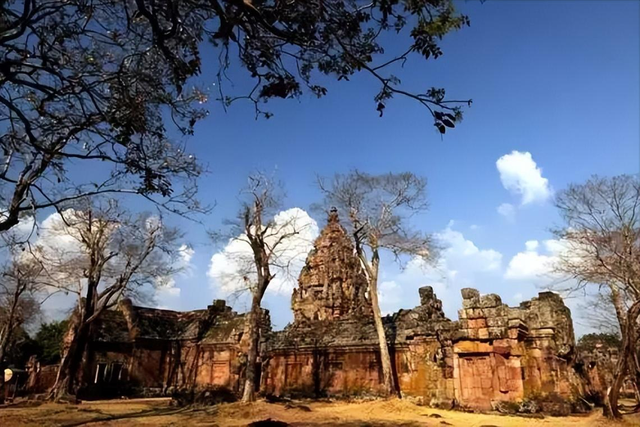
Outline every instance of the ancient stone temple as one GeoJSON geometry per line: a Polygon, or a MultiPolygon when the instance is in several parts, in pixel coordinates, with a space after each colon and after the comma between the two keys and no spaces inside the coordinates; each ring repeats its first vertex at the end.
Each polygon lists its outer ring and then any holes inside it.
{"type": "MultiPolygon", "coordinates": [[[[442,310],[442,304],[430,286],[419,288],[420,305],[412,309],[403,309],[383,319],[399,391],[404,396],[420,400],[425,404],[490,409],[498,403],[543,396],[569,400],[581,390],[580,378],[575,369],[575,342],[570,312],[558,295],[546,291],[516,307],[508,307],[496,294],[482,295],[475,289],[462,289],[463,302],[456,321],[448,320],[442,310]]],[[[306,262],[291,300],[295,320],[282,331],[272,332],[267,311],[263,323],[259,365],[261,393],[282,396],[348,396],[377,393],[380,389],[381,371],[378,339],[372,319],[366,279],[347,233],[340,223],[336,212],[332,211],[306,262]]],[[[103,392],[109,386],[162,394],[176,388],[224,387],[238,393],[246,367],[246,317],[233,311],[220,299],[206,309],[184,312],[137,307],[126,301],[99,319],[90,349],[84,379],[89,385],[97,384],[103,392]]]]}
{"type": "MultiPolygon", "coordinates": [[[[488,410],[497,402],[517,400],[546,393],[569,398],[572,392],[572,367],[574,343],[573,328],[569,310],[558,295],[546,291],[517,307],[509,307],[495,294],[481,296],[476,289],[462,289],[463,305],[457,322],[447,319],[442,310],[442,304],[429,286],[419,289],[420,305],[410,310],[402,310],[383,319],[394,365],[394,375],[402,395],[412,396],[430,404],[459,405],[488,410]]],[[[374,394],[379,390],[381,374],[377,336],[370,312],[370,304],[365,292],[366,282],[346,232],[341,227],[336,213],[332,212],[308,259],[292,298],[295,321],[282,331],[271,333],[263,350],[264,369],[262,383],[263,392],[279,395],[304,395],[308,396],[374,394]]]]}
{"type": "MultiPolygon", "coordinates": [[[[247,348],[245,315],[236,313],[222,300],[216,300],[205,309],[183,312],[134,306],[129,299],[120,301],[116,309],[107,311],[97,320],[92,341],[89,345],[87,362],[82,377],[87,392],[81,396],[118,397],[124,393],[132,392],[145,395],[161,395],[175,389],[190,387],[222,386],[237,390],[242,368],[242,354],[247,348]]],[[[269,322],[266,312],[265,322],[269,322]]],[[[46,388],[40,384],[39,389],[46,388]]]]}
{"type": "Polygon", "coordinates": [[[291,301],[295,322],[300,323],[307,321],[312,321],[337,319],[341,317],[367,315],[371,315],[371,306],[366,294],[367,290],[366,278],[356,255],[350,238],[343,227],[339,223],[337,211],[333,208],[329,214],[328,223],[314,243],[314,247],[308,256],[299,278],[299,287],[294,290],[291,301]]]}

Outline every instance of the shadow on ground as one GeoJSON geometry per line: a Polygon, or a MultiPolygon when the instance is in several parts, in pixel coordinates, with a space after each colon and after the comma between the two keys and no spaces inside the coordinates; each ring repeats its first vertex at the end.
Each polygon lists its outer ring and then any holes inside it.
{"type": "Polygon", "coordinates": [[[59,427],[74,427],[92,424],[92,423],[105,422],[120,420],[141,418],[148,417],[168,416],[180,414],[188,416],[190,412],[194,415],[202,413],[213,415],[211,410],[206,411],[202,409],[184,408],[160,407],[131,413],[115,414],[109,414],[99,410],[100,409],[92,409],[78,408],[76,412],[80,413],[95,414],[94,418],[88,418],[80,421],[76,419],[72,422],[59,421],[59,427]]]}
{"type": "MultiPolygon", "coordinates": [[[[334,421],[328,422],[296,422],[288,423],[270,419],[265,419],[267,420],[256,421],[247,425],[247,427],[424,427],[424,423],[420,423],[411,421],[407,422],[372,421],[363,422],[361,421],[352,421],[338,422],[334,421]]],[[[449,423],[443,424],[443,426],[450,425],[449,423]]]]}

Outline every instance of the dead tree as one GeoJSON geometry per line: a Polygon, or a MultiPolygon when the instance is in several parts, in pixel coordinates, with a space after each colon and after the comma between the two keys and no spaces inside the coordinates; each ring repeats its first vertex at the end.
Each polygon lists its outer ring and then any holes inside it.
{"type": "Polygon", "coordinates": [[[611,304],[611,309],[615,312],[622,338],[623,348],[614,381],[607,395],[607,415],[618,418],[621,414],[618,404],[619,388],[628,374],[635,381],[636,385],[640,384],[640,364],[638,360],[638,313],[640,301],[640,181],[635,177],[626,175],[609,178],[593,177],[583,184],[573,184],[557,195],[556,205],[565,224],[554,232],[564,247],[558,255],[554,268],[555,273],[574,280],[570,290],[577,290],[589,287],[596,292],[602,292],[611,304]]]}
{"type": "Polygon", "coordinates": [[[411,173],[372,175],[355,170],[345,175],[338,174],[331,180],[319,179],[319,185],[325,197],[325,205],[334,205],[349,218],[356,251],[367,277],[369,288],[369,296],[372,303],[374,320],[380,346],[383,391],[388,395],[400,394],[392,372],[392,363],[378,299],[378,285],[380,261],[382,254],[386,252],[400,262],[402,255],[417,257],[431,262],[435,254],[431,237],[419,231],[412,230],[409,221],[410,217],[427,209],[426,196],[426,180],[411,173]]]}
{"type": "Polygon", "coordinates": [[[20,260],[20,253],[14,251],[11,255],[12,259],[2,271],[0,278],[0,405],[4,400],[4,379],[5,359],[8,348],[12,341],[14,333],[17,329],[35,321],[40,311],[39,296],[41,289],[38,280],[42,267],[36,263],[20,260]]]}
{"type": "Polygon", "coordinates": [[[237,220],[230,221],[230,232],[222,234],[218,233],[213,236],[218,240],[222,239],[231,245],[236,242],[241,244],[227,254],[235,267],[235,272],[215,279],[227,283],[227,289],[232,286],[237,293],[248,291],[251,297],[251,306],[248,323],[248,344],[246,372],[242,397],[243,402],[255,401],[255,392],[258,385],[257,371],[256,367],[259,354],[260,333],[263,326],[264,316],[261,305],[265,293],[277,274],[288,275],[293,260],[300,254],[308,251],[311,241],[306,241],[301,235],[309,225],[303,223],[295,213],[289,217],[276,215],[281,207],[282,196],[279,185],[271,178],[257,172],[249,177],[249,186],[242,192],[245,199],[239,213],[237,220]]]}
{"type": "Polygon", "coordinates": [[[46,284],[56,290],[75,293],[78,298],[78,303],[73,313],[64,339],[61,363],[51,397],[58,400],[69,394],[74,395],[82,384],[83,360],[92,332],[92,326],[104,311],[114,306],[122,297],[134,295],[144,285],[158,285],[175,272],[174,262],[179,252],[177,231],[164,225],[160,217],[147,214],[132,215],[115,200],[84,199],[72,208],[59,211],[59,215],[46,232],[49,239],[42,238],[31,252],[31,256],[44,267],[44,273],[46,284]],[[79,284],[74,289],[73,283],[79,284]]]}

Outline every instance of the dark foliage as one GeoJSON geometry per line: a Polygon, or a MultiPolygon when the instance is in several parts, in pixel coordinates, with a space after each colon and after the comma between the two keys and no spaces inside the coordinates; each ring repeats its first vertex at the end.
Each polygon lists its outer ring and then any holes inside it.
{"type": "Polygon", "coordinates": [[[24,368],[26,363],[31,355],[35,354],[38,350],[38,345],[21,326],[13,332],[11,340],[6,350],[5,361],[8,367],[15,367],[20,369],[24,368]]]}
{"type": "Polygon", "coordinates": [[[168,139],[171,123],[184,134],[191,134],[194,123],[206,113],[193,107],[202,95],[197,91],[183,89],[187,79],[199,70],[197,46],[204,24],[202,17],[189,12],[189,5],[173,7],[182,12],[181,29],[165,36],[152,32],[167,5],[145,18],[146,4],[111,0],[25,0],[1,2],[0,7],[0,147],[4,158],[0,171],[0,203],[5,211],[0,220],[0,230],[6,230],[17,224],[21,217],[40,208],[55,206],[83,195],[123,192],[141,195],[170,209],[199,209],[192,197],[196,193],[193,181],[200,171],[192,156],[185,154],[184,148],[168,139]],[[68,164],[82,160],[91,174],[74,175],[72,182],[66,171],[68,164]]]}
{"type": "Polygon", "coordinates": [[[287,427],[291,425],[287,423],[282,421],[274,420],[270,418],[265,419],[257,421],[251,423],[246,426],[251,427],[287,427]]]}
{"type": "Polygon", "coordinates": [[[363,70],[381,84],[373,103],[381,115],[393,95],[405,95],[427,108],[441,134],[462,118],[461,107],[471,102],[446,99],[444,88],[426,88],[421,94],[403,90],[396,73],[412,55],[426,59],[442,56],[440,40],[449,32],[470,24],[468,18],[455,12],[452,0],[385,0],[368,3],[346,0],[317,1],[233,0],[11,0],[0,2],[0,149],[4,158],[0,168],[0,205],[6,210],[0,218],[0,231],[14,227],[24,215],[86,195],[105,193],[124,193],[140,195],[168,209],[184,214],[206,210],[197,203],[195,180],[201,171],[193,156],[168,137],[176,133],[191,134],[197,121],[207,114],[200,106],[208,95],[191,86],[190,78],[200,73],[202,49],[214,49],[218,55],[218,97],[226,106],[241,98],[255,102],[257,115],[271,116],[258,106],[272,98],[292,98],[307,91],[322,97],[328,90],[316,82],[319,73],[343,80],[363,70]],[[248,94],[229,96],[221,88],[234,64],[247,72],[256,84],[248,94]],[[382,46],[383,33],[400,33],[399,38],[410,42],[396,53],[382,46]],[[68,164],[81,161],[92,174],[67,176],[68,164]]]}
{"type": "Polygon", "coordinates": [[[34,338],[38,358],[41,363],[46,365],[59,363],[61,355],[62,345],[63,338],[68,326],[68,321],[64,320],[65,321],[55,321],[48,323],[43,323],[40,327],[34,338]]]}
{"type": "Polygon", "coordinates": [[[620,336],[618,334],[610,333],[591,333],[582,336],[578,341],[577,346],[578,351],[585,351],[590,352],[594,350],[596,346],[600,344],[607,348],[612,348],[621,349],[622,343],[620,336]]]}
{"type": "Polygon", "coordinates": [[[221,403],[228,403],[235,402],[237,398],[233,391],[226,387],[215,386],[197,390],[191,389],[177,390],[171,396],[178,406],[199,405],[204,406],[215,405],[221,403]]]}

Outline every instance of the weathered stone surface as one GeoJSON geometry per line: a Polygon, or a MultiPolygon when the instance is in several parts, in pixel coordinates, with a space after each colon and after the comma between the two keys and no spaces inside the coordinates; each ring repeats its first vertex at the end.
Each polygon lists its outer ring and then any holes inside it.
{"type": "Polygon", "coordinates": [[[371,305],[366,295],[367,289],[367,281],[348,234],[340,224],[336,209],[330,212],[327,224],[314,243],[314,247],[308,256],[299,278],[299,287],[294,290],[291,302],[295,320],[297,322],[336,319],[345,316],[371,315],[371,305]]]}
{"type": "Polygon", "coordinates": [[[475,299],[480,297],[480,294],[478,290],[471,288],[464,288],[462,289],[461,290],[462,298],[465,299],[475,299]]]}
{"type": "Polygon", "coordinates": [[[498,307],[502,305],[501,297],[496,294],[486,294],[488,295],[483,295],[480,299],[480,306],[484,308],[498,307]]]}
{"type": "Polygon", "coordinates": [[[412,311],[416,312],[418,318],[424,321],[430,319],[437,320],[446,318],[442,309],[442,304],[441,300],[437,298],[431,286],[425,286],[420,288],[419,287],[420,302],[421,302],[420,306],[416,308],[412,311]]]}

